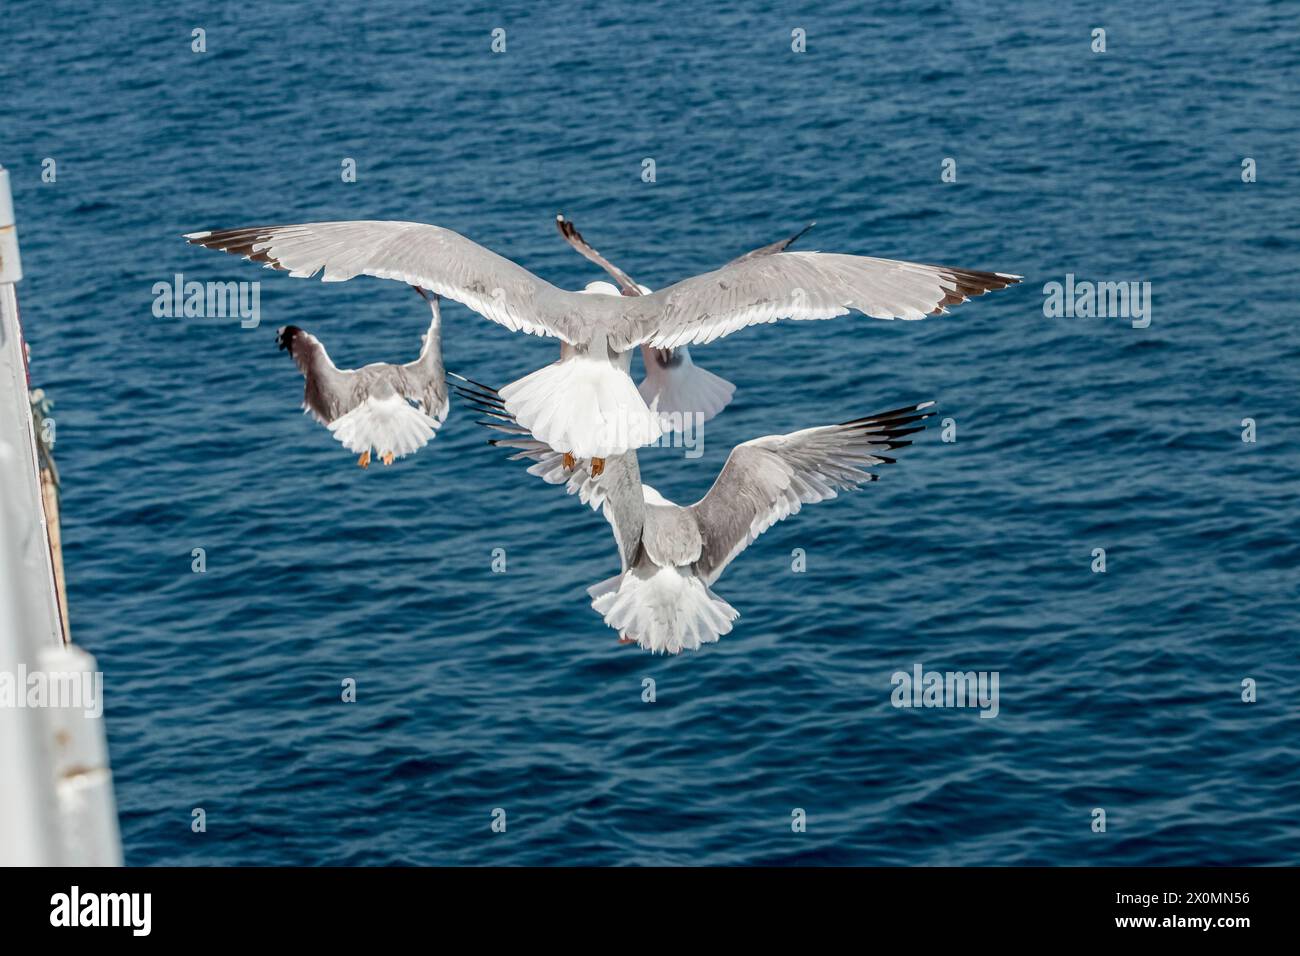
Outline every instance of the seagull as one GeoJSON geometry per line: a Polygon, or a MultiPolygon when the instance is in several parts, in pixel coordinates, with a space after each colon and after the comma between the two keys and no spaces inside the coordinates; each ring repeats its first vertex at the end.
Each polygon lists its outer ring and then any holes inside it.
{"type": "Polygon", "coordinates": [[[324,281],[343,281],[362,275],[399,280],[451,298],[510,330],[557,338],[570,350],[565,358],[500,389],[505,405],[521,426],[556,450],[603,468],[603,459],[652,442],[663,432],[657,414],[650,409],[629,376],[629,350],[640,344],[663,350],[707,343],[745,327],[783,320],[821,320],[858,312],[874,318],[916,320],[942,313],[972,297],[1019,282],[1018,275],[843,254],[785,251],[743,258],[640,297],[566,291],[452,230],[430,224],[398,221],[334,221],[195,232],[184,236],[190,243],[229,252],[300,277],[320,275],[324,281]]]}
{"type": "MultiPolygon", "coordinates": [[[[687,348],[660,350],[641,345],[645,376],[637,391],[651,411],[658,414],[661,428],[681,430],[689,416],[701,423],[712,419],[729,404],[735,390],[734,384],[694,364],[687,348]]],[[[557,227],[566,241],[585,258],[601,267],[617,284],[617,288],[606,282],[591,282],[584,288],[583,293],[634,296],[650,294],[649,288],[636,282],[625,272],[593,248],[562,213],[556,216],[557,227]]],[[[576,460],[571,453],[565,453],[564,462],[571,470],[576,460]]],[[[572,359],[572,351],[562,347],[560,362],[572,359]]],[[[598,460],[593,465],[597,477],[604,463],[598,460]]]]}
{"type": "MultiPolygon", "coordinates": [[[[734,384],[694,364],[687,346],[674,349],[657,349],[641,344],[641,352],[646,375],[637,391],[650,409],[659,413],[662,425],[683,424],[688,415],[702,423],[712,419],[730,403],[735,390],[734,384]]],[[[617,284],[617,289],[608,288],[608,283],[590,283],[584,291],[620,294],[626,296],[649,295],[652,290],[638,283],[594,248],[580,233],[572,221],[561,214],[555,218],[562,237],[580,254],[606,271],[617,284]]],[[[734,262],[782,251],[808,231],[816,223],[811,223],[794,236],[751,251],[734,262]]]]}
{"type": "Polygon", "coordinates": [[[619,635],[619,643],[634,643],[654,653],[676,654],[683,650],[696,650],[730,632],[739,612],[711,589],[727,566],[765,530],[809,504],[835,498],[839,490],[850,490],[879,477],[866,469],[896,462],[888,453],[913,443],[906,437],[922,430],[934,403],[922,402],[837,424],[753,439],[736,446],[707,494],[693,505],[679,506],[642,481],[635,449],[607,459],[602,476],[595,476],[583,466],[571,471],[560,462],[561,453],[539,440],[510,416],[497,391],[471,383],[456,388],[495,421],[482,423],[506,435],[489,443],[516,451],[511,460],[531,459],[529,472],[552,484],[566,484],[567,490],[605,516],[613,532],[621,562],[621,573],[588,588],[592,606],[619,635]]]}
{"type": "Polygon", "coordinates": [[[358,466],[369,467],[372,447],[386,466],[428,444],[448,414],[449,402],[440,349],[440,298],[417,286],[416,291],[430,304],[431,318],[418,358],[407,364],[372,363],[356,370],[336,368],[318,338],[296,326],[286,326],[276,330],[279,348],[288,352],[306,379],[303,407],[351,452],[359,453],[358,466]]]}

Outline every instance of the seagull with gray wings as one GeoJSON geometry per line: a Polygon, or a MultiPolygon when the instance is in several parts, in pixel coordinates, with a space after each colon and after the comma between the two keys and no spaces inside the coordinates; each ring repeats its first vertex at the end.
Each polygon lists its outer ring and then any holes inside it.
{"type": "Polygon", "coordinates": [[[933,402],[924,402],[838,424],[755,439],[735,446],[707,495],[685,508],[668,500],[642,481],[635,449],[609,459],[600,477],[583,467],[566,469],[558,452],[514,422],[495,391],[475,383],[457,387],[461,394],[497,421],[483,423],[506,435],[490,443],[518,451],[511,458],[533,460],[527,471],[552,484],[566,484],[568,492],[604,514],[613,531],[621,563],[620,573],[587,589],[594,608],[624,643],[636,643],[644,649],[672,654],[697,649],[730,632],[739,612],[711,589],[727,566],[765,530],[809,504],[837,497],[837,493],[878,479],[868,468],[894,463],[893,451],[912,444],[908,436],[922,430],[933,402]]]}
{"type": "Polygon", "coordinates": [[[657,414],[649,408],[628,375],[628,352],[639,344],[662,350],[709,342],[748,326],[783,320],[820,320],[859,312],[874,318],[916,320],[945,312],[949,306],[1020,281],[1016,275],[841,254],[783,251],[739,260],[642,296],[587,294],[560,289],[521,266],[448,229],[424,223],[388,221],[336,221],[198,232],[185,236],[192,243],[232,253],[303,278],[320,274],[324,281],[344,281],[363,274],[419,286],[459,302],[511,330],[558,338],[567,348],[564,358],[501,389],[505,406],[525,428],[559,452],[591,462],[591,471],[598,474],[606,458],[654,441],[661,432],[657,414]]]}
{"type": "MultiPolygon", "coordinates": [[[[688,346],[684,345],[674,349],[656,349],[644,344],[641,348],[645,375],[637,391],[664,432],[676,430],[686,431],[712,419],[729,404],[735,391],[734,384],[693,363],[688,346]]],[[[585,294],[636,296],[649,295],[652,290],[634,281],[628,274],[597,251],[578,231],[572,221],[559,214],[556,220],[560,233],[573,248],[590,261],[600,266],[617,283],[617,287],[606,282],[591,282],[581,291],[585,294]]],[[[734,261],[739,261],[782,251],[811,228],[812,223],[793,236],[754,250],[734,261]]],[[[562,343],[557,365],[567,362],[575,354],[572,347],[562,343]]],[[[630,369],[631,349],[617,356],[621,368],[630,369]]],[[[575,467],[576,459],[572,453],[564,453],[563,462],[568,469],[575,467]]],[[[593,472],[598,476],[603,465],[603,460],[593,459],[593,472]]]]}
{"type": "Polygon", "coordinates": [[[368,467],[373,449],[386,466],[428,444],[447,416],[449,403],[440,347],[440,298],[416,287],[431,307],[431,320],[418,357],[405,365],[373,363],[354,370],[337,368],[318,339],[295,325],[277,329],[279,349],[288,351],[306,380],[302,407],[333,434],[348,449],[359,454],[358,465],[368,467]]]}
{"type": "MultiPolygon", "coordinates": [[[[702,423],[711,420],[729,404],[735,391],[734,384],[695,364],[687,346],[674,349],[655,349],[644,344],[640,346],[645,372],[638,391],[646,405],[659,415],[661,427],[685,429],[687,421],[702,423]]],[[[617,288],[603,282],[589,283],[583,291],[589,293],[618,294],[626,296],[648,295],[652,290],[636,281],[601,254],[580,234],[572,221],[559,214],[555,219],[560,233],[573,248],[590,261],[600,266],[617,284],[617,288]]],[[[751,256],[781,251],[802,234],[806,229],[795,236],[747,254],[751,256]]]]}

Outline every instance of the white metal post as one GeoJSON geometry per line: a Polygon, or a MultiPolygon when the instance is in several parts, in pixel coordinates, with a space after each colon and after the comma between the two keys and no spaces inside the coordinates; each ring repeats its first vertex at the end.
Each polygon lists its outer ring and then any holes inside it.
{"type": "MultiPolygon", "coordinates": [[[[13,497],[7,494],[0,498],[0,680],[9,682],[8,689],[0,687],[4,707],[0,711],[0,865],[51,865],[63,862],[55,798],[53,761],[45,745],[45,722],[40,711],[26,707],[26,672],[36,669],[37,647],[27,623],[38,616],[33,608],[15,544],[31,533],[30,523],[20,521],[13,497]]],[[[10,472],[17,457],[9,442],[0,440],[0,468],[10,472]]]]}
{"type": "Polygon", "coordinates": [[[12,573],[22,575],[20,586],[39,598],[25,624],[40,647],[62,645],[62,629],[41,493],[36,436],[32,422],[25,356],[15,285],[22,276],[8,171],[0,167],[0,449],[7,448],[11,453],[0,455],[0,497],[15,510],[16,525],[0,546],[11,549],[12,573]]]}
{"type": "Polygon", "coordinates": [[[57,695],[70,689],[103,689],[92,657],[77,648],[65,647],[39,475],[39,467],[15,285],[22,276],[8,172],[0,166],[0,865],[121,865],[121,850],[102,718],[102,697],[71,700],[57,695]],[[33,673],[44,683],[44,693],[28,694],[33,673]]]}

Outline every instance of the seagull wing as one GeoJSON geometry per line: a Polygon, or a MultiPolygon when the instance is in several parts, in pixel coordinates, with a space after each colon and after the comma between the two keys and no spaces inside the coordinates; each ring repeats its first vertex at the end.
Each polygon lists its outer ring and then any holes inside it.
{"type": "Polygon", "coordinates": [[[494,389],[465,379],[467,385],[455,387],[459,395],[494,420],[479,423],[498,433],[489,443],[497,447],[516,450],[509,460],[530,460],[535,463],[526,470],[550,484],[564,484],[568,494],[578,494],[581,501],[604,514],[614,533],[624,571],[634,564],[640,552],[645,510],[637,457],[634,451],[606,458],[603,473],[597,478],[590,474],[588,463],[580,460],[571,472],[564,468],[563,455],[535,437],[506,412],[494,389]]]}
{"type": "Polygon", "coordinates": [[[587,480],[594,485],[589,493],[593,507],[599,506],[611,527],[617,544],[623,572],[635,565],[639,558],[645,519],[645,505],[637,455],[634,449],[620,455],[605,459],[604,471],[600,477],[587,480]]]}
{"type": "Polygon", "coordinates": [[[749,325],[785,320],[826,319],[856,311],[878,318],[920,319],[979,294],[1018,282],[1019,276],[840,254],[781,252],[743,259],[644,296],[628,297],[589,295],[558,289],[522,267],[452,231],[428,224],[380,221],[341,221],[192,233],[185,237],[192,243],[223,250],[305,278],[321,273],[324,281],[343,281],[362,274],[403,281],[452,298],[512,330],[557,337],[572,345],[587,346],[598,333],[606,335],[608,345],[622,352],[642,342],[660,349],[707,342],[749,325]]]}
{"type": "Polygon", "coordinates": [[[296,326],[287,326],[278,330],[277,340],[281,350],[287,350],[306,379],[304,406],[319,423],[327,425],[355,407],[364,397],[363,391],[357,389],[357,372],[353,370],[341,370],[336,367],[317,338],[296,326]]]}
{"type": "MultiPolygon", "coordinates": [[[[641,350],[645,374],[639,386],[641,396],[648,406],[659,411],[666,421],[672,421],[674,416],[685,422],[683,415],[700,415],[700,421],[708,421],[729,404],[736,388],[733,384],[694,364],[686,345],[676,349],[655,349],[642,343],[641,350]]],[[[624,297],[637,297],[650,294],[650,289],[640,285],[591,246],[571,221],[560,215],[556,219],[559,232],[573,248],[590,261],[600,266],[618,283],[624,297]]],[[[795,235],[752,251],[736,261],[773,254],[783,250],[811,228],[811,224],[795,235]]]]}
{"type": "Polygon", "coordinates": [[[438,296],[432,294],[428,299],[432,313],[429,327],[425,335],[419,357],[414,361],[398,367],[398,380],[404,397],[419,404],[424,413],[441,424],[445,420],[448,410],[448,393],[441,351],[440,338],[441,315],[438,296]]]}
{"type": "Polygon", "coordinates": [[[618,285],[622,294],[626,296],[640,296],[642,293],[637,283],[625,272],[616,266],[591,246],[578,231],[575,225],[561,214],[556,217],[557,227],[561,234],[570,245],[585,258],[602,268],[618,285]]]}
{"type": "Polygon", "coordinates": [[[398,280],[441,294],[512,330],[557,337],[573,344],[587,344],[594,324],[617,324],[618,307],[599,302],[602,297],[585,296],[556,288],[530,271],[453,231],[429,224],[394,221],[335,221],[196,232],[184,236],[190,243],[224,251],[303,277],[322,276],[323,281],[345,281],[359,275],[398,280]]]}
{"type": "Polygon", "coordinates": [[[781,252],[740,259],[714,271],[686,279],[645,296],[623,301],[623,311],[627,319],[610,338],[615,349],[642,342],[659,349],[706,343],[750,325],[769,323],[782,319],[809,320],[829,319],[856,311],[878,319],[923,319],[992,289],[1000,289],[1019,281],[1019,276],[849,255],[808,252],[781,252]]]}
{"type": "Polygon", "coordinates": [[[731,261],[726,265],[732,265],[752,259],[775,254],[783,251],[809,231],[816,223],[811,221],[802,229],[789,237],[753,250],[731,261]]]}
{"type": "Polygon", "coordinates": [[[610,525],[618,548],[623,571],[634,565],[639,553],[644,525],[644,504],[636,452],[632,451],[605,459],[605,467],[601,477],[592,477],[585,463],[579,462],[571,473],[564,468],[561,454],[535,438],[522,427],[488,423],[489,428],[505,433],[506,437],[491,439],[489,443],[498,447],[519,449],[510,460],[530,459],[535,462],[527,471],[551,484],[565,484],[569,494],[577,493],[582,501],[603,514],[610,525]]]}
{"type": "Polygon", "coordinates": [[[728,564],[766,529],[801,509],[802,505],[836,497],[839,489],[852,489],[879,476],[862,469],[895,461],[886,452],[912,443],[904,437],[925,428],[920,423],[934,414],[923,410],[934,403],[927,402],[837,425],[812,428],[784,435],[766,436],[735,446],[709,493],[691,507],[699,524],[704,544],[697,568],[707,584],[711,586],[728,564]]]}

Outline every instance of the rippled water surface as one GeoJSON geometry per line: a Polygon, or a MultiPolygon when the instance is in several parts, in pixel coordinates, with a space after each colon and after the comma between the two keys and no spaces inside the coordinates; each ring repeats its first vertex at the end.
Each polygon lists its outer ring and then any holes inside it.
{"type": "MultiPolygon", "coordinates": [[[[1211,864],[1300,862],[1296,624],[1300,578],[1296,310],[1300,46],[1293,4],[1018,4],[745,4],[746,13],[624,1],[455,12],[403,4],[101,4],[93,15],[5,0],[0,58],[0,161],[12,170],[27,275],[20,288],[35,380],[55,398],[73,633],[106,670],[108,731],[130,864],[1211,864]],[[298,409],[302,380],[274,343],[274,327],[293,322],[319,333],[341,365],[413,356],[426,313],[396,282],[303,282],[180,242],[194,228],[338,218],[411,218],[453,227],[569,289],[600,277],[557,238],[552,217],[561,211],[638,280],[658,288],[818,220],[801,246],[1020,272],[1027,281],[920,324],[853,319],[752,328],[696,351],[696,361],[738,384],[734,405],[707,428],[701,459],[663,448],[643,454],[646,479],[679,501],[702,495],[735,442],[936,398],[958,441],[929,432],[872,486],[778,524],[734,564],[716,588],[743,616],[719,644],[669,660],[620,646],[587,605],[584,588],[618,570],[606,523],[488,447],[469,410],[457,407],[431,448],[392,467],[363,470],[298,409]],[[152,285],[180,273],[197,280],[261,280],[262,324],[154,317],[152,285]],[[1152,323],[1043,317],[1043,284],[1066,277],[1152,283],[1152,323]],[[925,669],[999,671],[1000,713],[891,707],[892,673],[925,669]],[[1107,53],[1090,51],[1092,28],[1107,29],[1107,53]],[[352,677],[359,700],[340,703],[340,681],[352,677]],[[190,832],[193,808],[206,809],[207,833],[190,832]],[[1242,158],[1256,159],[1258,182],[1242,183],[1242,158]],[[192,549],[206,549],[207,573],[191,573],[192,549]],[[792,29],[807,30],[807,53],[791,52],[792,29]],[[1091,573],[1093,549],[1106,548],[1107,573],[1091,573]],[[1258,702],[1241,702],[1243,678],[1258,682],[1258,702]],[[1243,418],[1257,421],[1258,442],[1241,442],[1243,418]],[[792,809],[807,811],[807,833],[791,832],[792,809]],[[206,30],[207,54],[191,52],[193,28],[206,30]],[[506,549],[508,572],[490,571],[494,548],[506,549]],[[490,52],[495,27],[506,28],[507,52],[490,52]],[[1094,807],[1107,810],[1107,832],[1091,832],[1094,807]],[[40,182],[44,158],[57,161],[57,182],[40,182]],[[939,180],[946,157],[957,160],[957,182],[939,180]],[[493,809],[507,811],[506,833],[490,831],[493,809]]],[[[445,308],[447,367],[500,384],[553,359],[554,342],[515,336],[452,303],[445,308]]]]}

